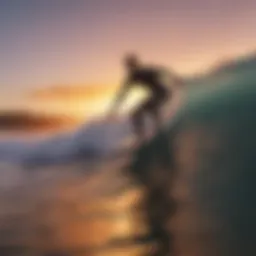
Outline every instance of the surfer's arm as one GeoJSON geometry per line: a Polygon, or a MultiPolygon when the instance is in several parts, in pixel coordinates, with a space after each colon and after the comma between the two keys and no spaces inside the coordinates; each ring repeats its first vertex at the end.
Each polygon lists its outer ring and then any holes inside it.
{"type": "Polygon", "coordinates": [[[132,84],[132,81],[129,79],[127,79],[123,84],[117,94],[114,100],[114,102],[111,109],[111,113],[115,112],[117,110],[124,99],[132,84]]]}

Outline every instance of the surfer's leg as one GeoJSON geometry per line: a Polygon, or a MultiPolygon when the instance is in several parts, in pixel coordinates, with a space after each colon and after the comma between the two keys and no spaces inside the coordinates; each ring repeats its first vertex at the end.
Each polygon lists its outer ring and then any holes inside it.
{"type": "Polygon", "coordinates": [[[139,140],[143,140],[143,139],[145,136],[144,118],[146,111],[145,107],[145,103],[142,104],[142,105],[135,110],[131,117],[132,121],[133,128],[135,133],[139,140]]]}
{"type": "Polygon", "coordinates": [[[144,140],[146,136],[145,123],[144,124],[145,115],[148,114],[152,117],[156,132],[161,126],[162,121],[161,114],[161,108],[163,104],[164,104],[166,100],[166,96],[164,95],[154,95],[148,99],[137,108],[132,115],[132,122],[134,130],[134,131],[138,137],[139,140],[144,140]]]}
{"type": "Polygon", "coordinates": [[[152,119],[154,127],[155,132],[159,130],[161,126],[162,121],[161,114],[161,102],[157,96],[155,96],[148,100],[148,101],[145,108],[146,108],[147,112],[152,119]]]}
{"type": "Polygon", "coordinates": [[[152,99],[149,105],[149,112],[152,118],[154,124],[155,130],[155,132],[159,131],[161,128],[163,121],[162,113],[162,109],[167,100],[167,95],[155,95],[152,99]]]}
{"type": "Polygon", "coordinates": [[[153,120],[156,131],[161,126],[160,107],[159,109],[160,102],[159,98],[156,96],[152,96],[141,104],[139,108],[136,109],[132,116],[133,124],[135,132],[140,140],[142,139],[142,140],[146,138],[145,115],[146,117],[147,113],[153,120]]]}

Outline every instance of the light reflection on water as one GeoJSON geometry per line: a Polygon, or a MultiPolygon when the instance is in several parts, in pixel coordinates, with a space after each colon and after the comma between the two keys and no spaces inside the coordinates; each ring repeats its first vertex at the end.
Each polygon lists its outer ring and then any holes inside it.
{"type": "Polygon", "coordinates": [[[1,168],[4,178],[1,183],[0,201],[1,205],[0,211],[0,250],[6,255],[32,255],[52,255],[49,253],[66,252],[62,255],[80,255],[83,251],[85,255],[119,255],[133,251],[135,256],[145,246],[137,245],[130,241],[133,236],[145,233],[145,228],[141,222],[138,212],[134,208],[134,204],[140,200],[140,190],[133,184],[129,178],[114,170],[99,172],[94,175],[88,175],[81,173],[81,166],[60,167],[52,167],[47,170],[38,170],[33,173],[29,173],[17,166],[7,165],[2,165],[1,168]]]}
{"type": "MultiPolygon", "coordinates": [[[[40,255],[44,256],[109,255],[138,255],[150,249],[151,244],[140,243],[132,238],[147,235],[147,229],[139,207],[143,194],[140,188],[134,184],[133,180],[120,171],[120,162],[110,162],[98,167],[94,174],[90,175],[84,164],[72,164],[64,166],[52,166],[36,170],[25,170],[16,165],[6,164],[0,164],[1,177],[0,184],[0,255],[40,255]]],[[[205,133],[204,128],[197,125],[196,129],[190,128],[183,133],[176,149],[176,158],[178,162],[178,173],[173,193],[178,204],[178,210],[171,224],[175,237],[175,244],[177,256],[202,256],[229,255],[230,246],[235,240],[237,245],[244,243],[242,239],[248,237],[248,246],[256,239],[250,233],[254,228],[255,224],[254,217],[255,207],[252,203],[254,174],[249,168],[243,168],[250,162],[254,164],[253,151],[244,151],[245,155],[233,148],[228,144],[222,144],[228,136],[224,132],[221,136],[216,127],[207,128],[205,133]],[[233,228],[242,228],[241,232],[233,228]],[[249,231],[244,230],[247,226],[249,231]]],[[[241,146],[249,146],[248,142],[241,146]]],[[[251,143],[253,149],[255,144],[251,143]]]]}

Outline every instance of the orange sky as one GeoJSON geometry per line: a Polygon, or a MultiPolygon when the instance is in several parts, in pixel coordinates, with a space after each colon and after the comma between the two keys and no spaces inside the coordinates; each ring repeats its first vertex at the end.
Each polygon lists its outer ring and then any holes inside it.
{"type": "MultiPolygon", "coordinates": [[[[181,0],[177,1],[159,0],[137,0],[123,1],[117,0],[57,1],[41,1],[23,0],[22,2],[5,1],[0,3],[0,34],[1,38],[0,55],[3,60],[0,64],[0,110],[17,110],[39,111],[72,115],[86,118],[106,111],[111,99],[124,74],[121,64],[122,56],[129,51],[136,51],[145,63],[158,64],[172,68],[181,74],[187,75],[206,70],[217,61],[245,54],[256,49],[256,2],[249,0],[234,0],[232,4],[227,0],[181,0]]],[[[136,93],[130,99],[130,104],[135,101],[136,93]]]]}
{"type": "MultiPolygon", "coordinates": [[[[68,115],[76,116],[76,117],[84,119],[91,118],[98,115],[102,115],[106,114],[109,109],[110,111],[111,104],[114,99],[114,96],[120,87],[111,85],[82,85],[78,86],[72,85],[74,86],[55,86],[36,90],[29,93],[27,97],[29,103],[39,110],[46,112],[54,113],[54,112],[59,114],[64,112],[68,115]]],[[[121,106],[121,112],[131,108],[141,99],[147,94],[140,89],[132,89],[129,95],[125,100],[123,106],[121,106]]]]}

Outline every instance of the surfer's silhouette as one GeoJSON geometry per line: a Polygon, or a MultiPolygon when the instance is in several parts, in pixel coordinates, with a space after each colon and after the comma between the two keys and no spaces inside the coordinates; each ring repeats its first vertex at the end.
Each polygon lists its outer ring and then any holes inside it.
{"type": "Polygon", "coordinates": [[[172,95],[172,91],[168,85],[168,80],[174,82],[174,84],[181,84],[181,79],[173,72],[167,71],[166,69],[157,67],[147,66],[142,65],[138,57],[134,54],[128,54],[124,59],[124,64],[127,71],[127,77],[115,99],[114,104],[112,109],[112,113],[117,110],[127,93],[129,89],[135,85],[141,85],[149,91],[150,95],[146,100],[139,105],[131,115],[131,119],[135,134],[138,138],[138,142],[144,141],[146,137],[145,124],[144,120],[147,115],[153,120],[154,126],[156,132],[160,127],[162,122],[161,113],[161,109],[162,107],[172,95]]]}

